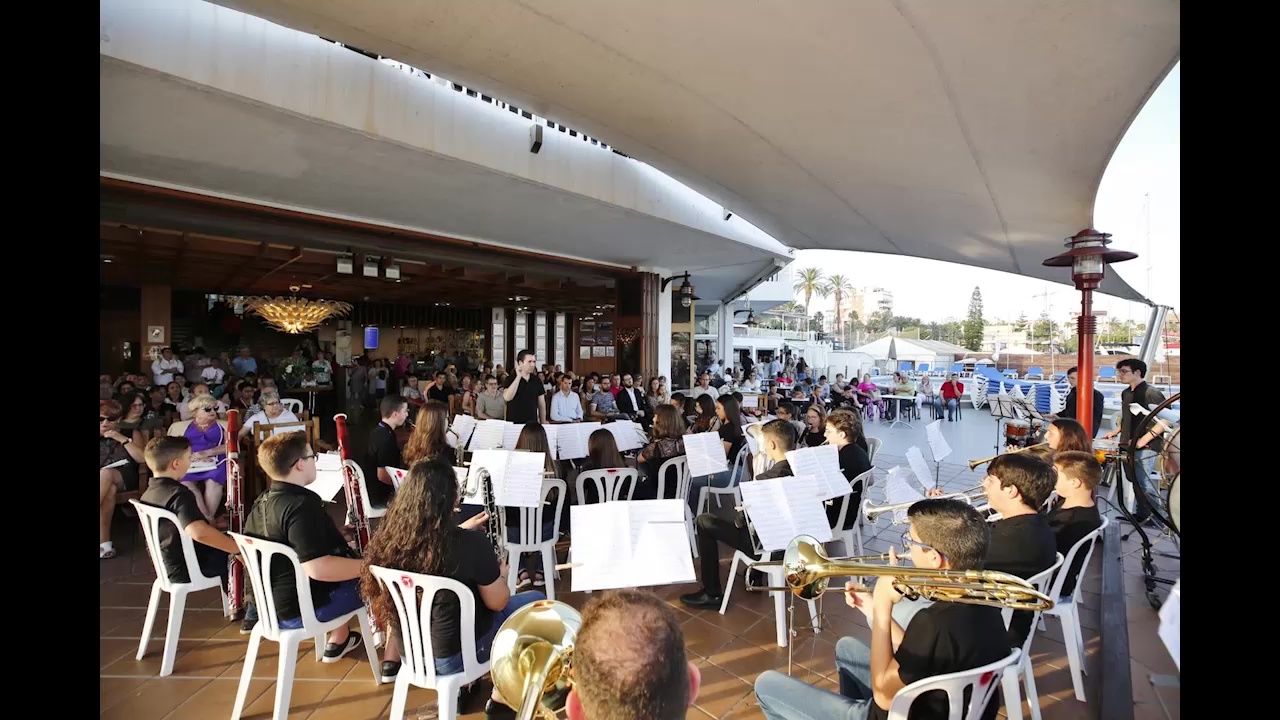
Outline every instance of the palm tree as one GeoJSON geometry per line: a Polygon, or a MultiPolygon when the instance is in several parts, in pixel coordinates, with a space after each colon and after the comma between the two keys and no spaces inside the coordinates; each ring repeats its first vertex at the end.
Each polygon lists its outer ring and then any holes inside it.
{"type": "Polygon", "coordinates": [[[848,278],[840,274],[836,274],[829,277],[826,284],[827,293],[834,294],[835,304],[835,331],[838,336],[842,324],[841,307],[842,300],[845,294],[853,290],[852,284],[848,278]]]}
{"type": "Polygon", "coordinates": [[[817,268],[806,268],[801,270],[794,276],[795,280],[793,288],[794,292],[802,293],[804,297],[804,307],[807,319],[812,296],[816,295],[822,298],[827,297],[829,293],[823,271],[817,268]]]}

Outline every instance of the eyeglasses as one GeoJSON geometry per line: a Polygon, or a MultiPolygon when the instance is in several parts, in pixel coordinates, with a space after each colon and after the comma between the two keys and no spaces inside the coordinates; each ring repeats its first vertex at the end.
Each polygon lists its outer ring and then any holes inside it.
{"type": "Polygon", "coordinates": [[[923,550],[932,550],[936,552],[941,556],[945,558],[945,555],[938,551],[936,548],[914,540],[910,536],[910,531],[903,533],[902,537],[903,545],[905,551],[910,551],[911,547],[914,546],[921,548],[923,550]]]}
{"type": "Polygon", "coordinates": [[[119,420],[119,416],[100,416],[100,422],[114,422],[119,420]]]}
{"type": "Polygon", "coordinates": [[[313,453],[312,454],[303,456],[299,458],[300,461],[304,461],[309,459],[314,461],[317,457],[317,454],[313,453]]]}
{"type": "Polygon", "coordinates": [[[272,401],[264,404],[269,407],[278,406],[282,405],[282,401],[272,401]]]}

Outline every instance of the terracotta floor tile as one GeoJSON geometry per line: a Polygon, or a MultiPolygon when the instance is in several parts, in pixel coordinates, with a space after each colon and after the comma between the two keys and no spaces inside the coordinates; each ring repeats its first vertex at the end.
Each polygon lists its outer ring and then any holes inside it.
{"type": "Polygon", "coordinates": [[[719,648],[736,639],[736,635],[729,631],[710,624],[696,617],[691,617],[682,624],[682,628],[685,638],[687,652],[699,657],[708,657],[719,648]]]}
{"type": "MultiPolygon", "coordinates": [[[[149,643],[147,652],[142,660],[135,660],[137,646],[134,642],[134,651],[123,656],[101,669],[101,675],[149,676],[158,677],[162,661],[162,655],[164,644],[163,640],[154,639],[149,643]]],[[[194,640],[179,640],[175,662],[175,672],[184,655],[199,646],[204,641],[194,640]]],[[[217,676],[212,674],[208,677],[217,676]]]]}
{"type": "MultiPolygon", "coordinates": [[[[218,678],[202,687],[189,698],[170,713],[166,720],[226,720],[232,710],[239,685],[238,680],[218,678]]],[[[246,709],[273,685],[266,680],[252,680],[246,696],[246,709]]]]}
{"type": "MultiPolygon", "coordinates": [[[[130,692],[127,696],[101,713],[101,720],[160,720],[210,682],[209,678],[192,679],[172,677],[147,681],[130,692]]],[[[225,709],[229,716],[230,707],[225,709]]]]}
{"type": "Polygon", "coordinates": [[[691,706],[686,713],[686,720],[707,720],[714,717],[695,706],[691,706]]]}
{"type": "MultiPolygon", "coordinates": [[[[140,608],[100,608],[100,635],[106,637],[126,637],[130,636],[137,638],[140,632],[145,611],[140,608]]],[[[168,611],[163,611],[166,617],[168,611]]]]}
{"type": "Polygon", "coordinates": [[[709,662],[704,661],[698,664],[702,679],[702,685],[694,704],[713,717],[719,718],[726,713],[746,695],[752,691],[751,685],[728,671],[709,662]]]}
{"type": "Polygon", "coordinates": [[[749,684],[753,684],[760,673],[770,669],[786,672],[787,649],[775,646],[762,647],[742,638],[738,638],[720,648],[707,658],[708,661],[725,670],[749,684]]]}
{"type": "MultiPolygon", "coordinates": [[[[100,586],[100,606],[123,607],[145,609],[149,601],[151,589],[148,585],[129,584],[110,582],[100,586]]],[[[168,606],[167,594],[163,594],[164,606],[168,606]]]]}
{"type": "MultiPolygon", "coordinates": [[[[323,701],[337,685],[337,681],[319,681],[297,680],[293,683],[289,706],[288,720],[303,720],[323,706],[323,701]]],[[[272,682],[252,703],[247,703],[241,720],[264,720],[271,717],[275,706],[276,683],[272,682]]]]}
{"type": "Polygon", "coordinates": [[[100,639],[100,668],[105,668],[123,657],[128,656],[136,652],[138,645],[138,641],[126,640],[100,639]]]}
{"type": "MultiPolygon", "coordinates": [[[[323,705],[311,716],[310,720],[380,720],[385,717],[391,703],[394,684],[375,685],[365,669],[364,675],[339,683],[324,701],[323,705]]],[[[360,668],[356,668],[353,674],[359,673],[360,668]]]]}
{"type": "Polygon", "coordinates": [[[105,711],[128,697],[141,686],[149,681],[149,678],[100,678],[100,711],[105,711]]]}

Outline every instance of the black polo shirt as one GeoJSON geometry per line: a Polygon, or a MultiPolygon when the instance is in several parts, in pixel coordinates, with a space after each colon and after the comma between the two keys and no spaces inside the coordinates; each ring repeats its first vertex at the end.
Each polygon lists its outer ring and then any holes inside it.
{"type": "MultiPolygon", "coordinates": [[[[1096,437],[1100,428],[1103,417],[1105,400],[1103,394],[1095,389],[1093,395],[1091,437],[1096,437]]],[[[1077,388],[1072,388],[1068,393],[1065,399],[1065,407],[1058,417],[1076,419],[1078,404],[1077,388]]]]}
{"type": "Polygon", "coordinates": [[[446,388],[438,386],[434,386],[427,391],[428,399],[438,401],[448,406],[450,396],[452,393],[446,388]]]}
{"type": "MultiPolygon", "coordinates": [[[[169,581],[177,583],[188,583],[190,579],[179,533],[193,522],[206,520],[199,507],[192,491],[172,479],[164,477],[153,477],[140,499],[142,503],[167,510],[175,514],[181,527],[174,527],[173,523],[162,521],[158,527],[162,559],[169,581]]],[[[215,549],[196,542],[194,546],[198,557],[202,552],[202,548],[206,551],[221,552],[215,549]]]]}
{"type": "Polygon", "coordinates": [[[381,420],[371,431],[366,448],[364,462],[360,464],[365,477],[371,505],[384,508],[393,494],[393,487],[379,481],[377,472],[380,467],[391,467],[404,468],[401,451],[393,429],[381,420]]]}
{"type": "MultiPolygon", "coordinates": [[[[245,521],[244,534],[284,544],[293,548],[301,564],[325,556],[356,557],[325,510],[319,496],[304,487],[276,480],[254,504],[245,521]]],[[[277,612],[281,619],[289,620],[301,616],[292,566],[278,559],[268,569],[277,612]]],[[[330,595],[339,583],[310,579],[313,607],[318,608],[328,604],[330,595]]]]}
{"type": "MultiPolygon", "coordinates": [[[[1010,574],[1023,579],[1028,579],[1052,566],[1056,559],[1057,541],[1046,516],[1038,512],[1016,516],[990,523],[990,540],[984,569],[1010,574]]],[[[1032,612],[1027,611],[1015,611],[1009,627],[1010,646],[1020,648],[1031,629],[1032,612]]]]}
{"type": "Polygon", "coordinates": [[[513,376],[512,383],[519,383],[514,397],[506,403],[506,420],[513,423],[526,424],[538,423],[538,401],[544,394],[543,388],[534,375],[522,381],[517,374],[513,376]]]}

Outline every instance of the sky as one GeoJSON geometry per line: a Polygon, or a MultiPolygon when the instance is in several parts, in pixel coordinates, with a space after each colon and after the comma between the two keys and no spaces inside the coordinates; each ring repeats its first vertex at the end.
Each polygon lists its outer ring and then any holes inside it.
{"type": "MultiPolygon", "coordinates": [[[[1095,228],[1113,234],[1113,248],[1138,252],[1139,258],[1110,267],[1147,298],[1178,309],[1180,301],[1180,65],[1176,65],[1153,94],[1123,138],[1103,176],[1095,207],[1095,228]],[[1149,213],[1144,212],[1144,203],[1149,201],[1149,213]],[[1146,220],[1149,215],[1149,244],[1146,220]]],[[[798,250],[793,268],[842,266],[850,262],[849,254],[858,256],[851,280],[855,286],[881,286],[893,293],[895,314],[930,321],[963,319],[974,285],[982,288],[985,318],[1015,320],[1022,311],[1030,319],[1047,310],[1053,319],[1066,322],[1069,312],[1079,308],[1079,293],[1067,285],[1057,285],[996,271],[930,260],[873,253],[821,250],[798,250]],[[1038,296],[1048,291],[1048,298],[1038,296]]],[[[1095,294],[1095,310],[1106,311],[1108,317],[1146,322],[1150,310],[1145,305],[1095,294]]],[[[834,308],[834,298],[813,299],[814,310],[830,314],[834,308]]]]}

